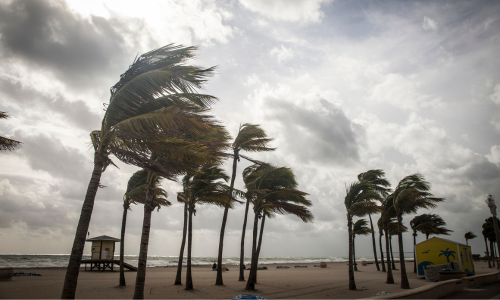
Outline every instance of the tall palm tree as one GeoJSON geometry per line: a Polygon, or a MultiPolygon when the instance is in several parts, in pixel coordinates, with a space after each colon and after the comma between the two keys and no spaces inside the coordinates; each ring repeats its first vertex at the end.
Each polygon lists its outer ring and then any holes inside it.
{"type": "Polygon", "coordinates": [[[297,189],[298,185],[291,169],[284,167],[279,168],[269,165],[253,165],[246,168],[243,173],[244,180],[247,191],[246,195],[247,201],[252,201],[254,212],[254,220],[252,250],[251,268],[246,287],[246,290],[254,290],[256,282],[258,259],[262,242],[262,235],[266,216],[272,217],[276,214],[291,214],[296,216],[305,222],[309,222],[313,220],[313,216],[307,207],[313,204],[305,198],[308,194],[297,189]],[[258,221],[262,217],[260,239],[257,243],[258,221]]]}
{"type": "Polygon", "coordinates": [[[466,240],[466,244],[468,245],[468,240],[473,239],[477,237],[473,232],[470,231],[466,233],[465,234],[464,236],[466,240]]]}
{"type": "MultiPolygon", "coordinates": [[[[264,131],[259,125],[246,123],[240,126],[238,133],[232,145],[233,153],[233,165],[230,186],[230,194],[234,187],[234,183],[236,176],[237,163],[240,156],[239,152],[242,151],[253,152],[272,151],[276,148],[270,148],[269,144],[273,139],[269,138],[264,131]]],[[[244,221],[242,234],[240,256],[240,273],[239,281],[244,281],[244,265],[243,261],[244,255],[244,241],[249,203],[247,200],[245,211],[244,221]]],[[[223,247],[223,242],[229,207],[225,207],[223,217],[221,228],[218,255],[218,266],[222,265],[223,247]]],[[[216,285],[223,285],[222,270],[221,267],[217,268],[216,285]]]]}
{"type": "Polygon", "coordinates": [[[436,207],[436,203],[443,201],[445,198],[436,198],[429,192],[430,188],[430,185],[421,174],[416,173],[405,177],[400,181],[392,194],[388,196],[388,200],[393,202],[393,206],[395,210],[399,228],[398,233],[398,238],[401,273],[401,288],[406,289],[410,288],[406,271],[404,260],[403,238],[402,235],[403,229],[402,218],[403,214],[416,213],[419,208],[432,208],[436,207]]]}
{"type": "Polygon", "coordinates": [[[344,202],[347,211],[347,215],[349,243],[349,290],[356,290],[355,280],[354,280],[353,257],[353,246],[352,225],[353,227],[352,218],[355,216],[360,217],[380,211],[380,207],[377,204],[381,199],[378,193],[373,189],[373,185],[368,182],[364,182],[356,181],[349,186],[349,188],[346,187],[346,194],[344,202]]]}
{"type": "Polygon", "coordinates": [[[188,202],[185,195],[186,195],[185,190],[184,192],[178,193],[177,198],[178,202],[183,204],[184,208],[183,221],[183,234],[181,244],[180,252],[178,262],[177,272],[176,274],[175,285],[181,285],[182,283],[182,278],[181,280],[182,272],[182,268],[183,258],[185,246],[187,232],[188,210],[188,202]]]}
{"type": "MultiPolygon", "coordinates": [[[[165,171],[162,167],[149,160],[152,143],[162,147],[161,143],[156,143],[159,138],[166,135],[177,137],[179,143],[185,141],[183,137],[214,131],[214,126],[206,126],[215,123],[206,116],[201,115],[200,107],[205,107],[215,101],[216,97],[195,93],[195,89],[203,87],[206,77],[213,72],[214,68],[202,69],[181,64],[194,55],[195,47],[184,47],[170,44],[140,56],[121,77],[118,83],[111,88],[110,100],[100,130],[91,132],[91,138],[94,149],[94,167],[81,212],[67,269],[61,298],[74,298],[83,250],[98,187],[101,175],[112,162],[109,155],[113,155],[126,163],[136,165],[142,168],[153,167],[165,171]]],[[[183,172],[185,165],[176,165],[170,171],[170,177],[183,172]]],[[[171,153],[173,159],[177,158],[171,153]]]]}
{"type": "Polygon", "coordinates": [[[383,229],[383,220],[381,216],[377,222],[377,226],[379,230],[379,247],[381,255],[381,258],[382,272],[386,272],[386,269],[384,259],[382,243],[383,229]]]}
{"type": "MultiPolygon", "coordinates": [[[[392,266],[392,270],[397,270],[395,265],[395,261],[393,253],[392,241],[392,237],[398,235],[398,224],[396,220],[392,220],[388,223],[389,237],[390,254],[392,266]]],[[[404,226],[403,226],[404,228],[406,227],[404,226]]]]}
{"type": "MultiPolygon", "coordinates": [[[[18,141],[10,139],[0,136],[0,151],[12,151],[17,149],[20,148],[22,143],[18,141]]],[[[0,119],[7,119],[10,117],[6,112],[0,111],[0,119]]]]}
{"type": "MultiPolygon", "coordinates": [[[[220,167],[212,166],[208,167],[204,167],[193,171],[184,176],[183,181],[182,179],[186,199],[188,203],[188,252],[187,257],[186,290],[192,290],[193,286],[191,270],[192,232],[193,214],[196,214],[196,204],[212,204],[223,208],[227,207],[231,207],[237,191],[233,189],[232,194],[229,194],[230,187],[220,182],[227,182],[229,178],[220,167]]],[[[217,266],[220,270],[221,265],[217,266]]]]}
{"type": "Polygon", "coordinates": [[[296,189],[297,185],[293,172],[288,168],[278,168],[267,165],[254,166],[247,167],[244,171],[244,179],[247,190],[246,196],[248,200],[252,202],[254,210],[254,221],[251,268],[246,288],[248,290],[254,290],[256,281],[258,258],[262,242],[262,235],[264,223],[266,215],[273,217],[274,214],[291,214],[295,215],[305,222],[310,222],[314,217],[307,207],[313,205],[310,201],[305,199],[306,193],[296,189]],[[258,219],[262,216],[260,240],[257,247],[257,235],[258,219]]]}
{"type": "MultiPolygon", "coordinates": [[[[495,255],[494,250],[493,243],[496,242],[496,237],[494,229],[493,218],[494,217],[488,217],[490,218],[486,219],[482,226],[483,230],[482,233],[484,237],[486,246],[486,251],[489,259],[488,261],[490,269],[491,267],[495,267],[495,255]],[[488,247],[487,244],[486,239],[488,239],[490,243],[490,251],[488,251],[488,247]]],[[[497,224],[500,226],[500,220],[496,217],[497,224]]]]}
{"type": "Polygon", "coordinates": [[[385,235],[385,246],[387,257],[387,269],[386,284],[394,284],[394,280],[392,270],[394,269],[391,265],[391,260],[390,241],[389,237],[391,236],[389,228],[389,225],[393,220],[395,216],[395,212],[392,201],[389,201],[387,197],[382,201],[381,210],[381,222],[385,235]]]}
{"type": "MultiPolygon", "coordinates": [[[[120,275],[119,286],[124,286],[126,285],[124,273],[124,256],[125,230],[126,226],[127,212],[132,204],[144,203],[146,196],[147,178],[148,170],[141,170],[134,173],[129,180],[126,192],[123,198],[124,202],[123,206],[124,210],[122,220],[120,254],[120,275]]],[[[168,193],[159,187],[160,181],[158,177],[154,183],[154,189],[153,204],[159,210],[161,206],[170,206],[171,204],[167,199],[168,193]]]]}
{"type": "MultiPolygon", "coordinates": [[[[372,188],[383,198],[388,197],[390,190],[390,185],[389,181],[385,179],[385,172],[380,169],[370,170],[366,172],[358,174],[358,181],[366,181],[372,184],[372,188]]],[[[371,233],[372,237],[372,244],[376,267],[379,272],[380,270],[377,255],[376,247],[374,226],[372,221],[371,214],[368,214],[370,222],[371,233]]]]}
{"type": "Polygon", "coordinates": [[[357,271],[357,266],[355,258],[355,237],[358,235],[365,235],[365,236],[373,232],[372,231],[369,227],[367,227],[368,222],[364,219],[360,219],[355,222],[353,226],[352,232],[353,238],[352,236],[353,242],[353,252],[354,270],[357,271]]]}

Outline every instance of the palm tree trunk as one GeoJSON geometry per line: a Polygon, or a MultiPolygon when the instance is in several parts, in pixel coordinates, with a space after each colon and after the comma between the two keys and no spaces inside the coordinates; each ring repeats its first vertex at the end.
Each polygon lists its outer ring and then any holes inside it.
{"type": "Polygon", "coordinates": [[[395,264],[393,253],[392,246],[392,236],[389,237],[390,245],[390,255],[392,259],[391,258],[392,268],[393,270],[397,270],[395,264]]]}
{"type": "MultiPolygon", "coordinates": [[[[144,299],[144,290],[146,274],[147,256],[148,250],[149,238],[151,223],[151,218],[152,212],[154,208],[153,203],[154,192],[153,187],[149,182],[146,188],[146,196],[144,206],[144,217],[143,221],[141,241],[140,246],[140,251],[138,261],[138,265],[134,295],[133,299],[144,299]]],[[[151,172],[149,172],[148,177],[150,177],[151,172]]]]}
{"type": "Polygon", "coordinates": [[[182,267],[183,257],[185,246],[187,230],[188,214],[188,204],[184,202],[184,218],[183,231],[183,235],[182,239],[181,246],[178,263],[178,267],[175,281],[174,285],[181,285],[182,283],[181,277],[182,271],[182,267]]]}
{"type": "Polygon", "coordinates": [[[352,237],[353,245],[353,259],[354,271],[358,271],[357,265],[355,257],[355,236],[352,237]]]}
{"type": "Polygon", "coordinates": [[[76,291],[78,278],[84,246],[93,209],[95,197],[98,189],[100,180],[103,170],[103,160],[100,155],[96,152],[94,156],[94,167],[91,179],[90,180],[81,212],[69,261],[61,297],[63,299],[74,299],[76,291]]]}
{"type": "Polygon", "coordinates": [[[486,252],[488,264],[489,269],[490,268],[492,268],[490,260],[490,257],[488,249],[487,240],[485,236],[484,239],[486,248],[486,252]]]}
{"type": "MultiPolygon", "coordinates": [[[[265,221],[265,213],[262,218],[261,224],[259,237],[257,249],[257,261],[260,256],[260,252],[262,243],[263,234],[265,221]]],[[[257,274],[258,270],[256,270],[253,281],[256,283],[257,283],[257,274]]]]}
{"type": "Polygon", "coordinates": [[[128,208],[130,206],[124,203],[123,207],[124,209],[122,219],[121,237],[120,248],[120,273],[119,286],[126,286],[126,283],[124,273],[124,264],[123,266],[124,258],[124,249],[125,235],[126,223],[128,208]]]}
{"type": "Polygon", "coordinates": [[[244,261],[244,246],[246,229],[247,223],[247,219],[249,207],[249,200],[247,199],[245,210],[244,220],[243,225],[241,241],[240,248],[240,266],[239,281],[244,281],[244,272],[245,268],[244,261]]]}
{"type": "Polygon", "coordinates": [[[413,248],[414,264],[414,273],[417,273],[416,256],[415,248],[416,246],[416,235],[417,235],[415,231],[413,234],[414,247],[413,248]]]}
{"type": "Polygon", "coordinates": [[[254,274],[257,270],[258,261],[257,260],[257,239],[258,217],[258,213],[256,210],[255,214],[253,232],[252,249],[252,253],[251,264],[250,273],[248,277],[247,284],[245,289],[248,290],[255,290],[254,274]]]}
{"type": "Polygon", "coordinates": [[[410,289],[410,287],[407,275],[406,270],[404,255],[403,243],[402,230],[403,232],[402,223],[402,217],[400,214],[398,217],[398,234],[399,254],[400,259],[401,279],[401,288],[404,289],[410,289]]]}
{"type": "Polygon", "coordinates": [[[381,255],[381,262],[382,268],[382,272],[386,272],[386,268],[385,266],[383,253],[382,240],[382,231],[379,231],[379,243],[381,255]]]}
{"type": "Polygon", "coordinates": [[[356,286],[355,282],[353,266],[353,247],[352,226],[352,219],[350,215],[348,214],[347,219],[348,217],[348,222],[349,248],[348,252],[349,256],[349,273],[348,278],[349,276],[349,290],[356,290],[356,286]]]}
{"type": "MultiPolygon", "coordinates": [[[[224,236],[227,219],[227,218],[229,207],[225,207],[223,217],[220,235],[219,247],[218,258],[218,266],[222,265],[223,247],[224,236]]],[[[238,153],[237,149],[234,150],[233,167],[232,174],[229,192],[230,197],[232,197],[232,193],[236,174],[237,164],[238,153]]],[[[218,267],[217,270],[216,282],[215,285],[223,285],[222,270],[220,267],[218,267]]]]}
{"type": "MultiPolygon", "coordinates": [[[[192,240],[192,220],[193,212],[194,208],[190,207],[189,210],[188,231],[188,247],[187,262],[186,281],[186,285],[185,289],[188,290],[192,290],[193,288],[192,276],[191,269],[191,260],[192,240]]],[[[219,269],[222,266],[218,266],[219,269]]]]}
{"type": "Polygon", "coordinates": [[[369,216],[370,223],[372,232],[372,238],[373,252],[374,254],[376,267],[379,272],[380,270],[380,269],[377,256],[376,245],[374,229],[372,220],[371,215],[372,214],[368,214],[369,216]]]}
{"type": "Polygon", "coordinates": [[[389,284],[394,284],[394,280],[392,272],[390,257],[390,253],[389,234],[386,223],[384,226],[385,236],[386,247],[387,261],[387,276],[386,283],[389,284]]]}
{"type": "Polygon", "coordinates": [[[495,265],[495,260],[493,247],[493,243],[494,242],[490,241],[490,249],[492,266],[494,269],[495,265]]]}

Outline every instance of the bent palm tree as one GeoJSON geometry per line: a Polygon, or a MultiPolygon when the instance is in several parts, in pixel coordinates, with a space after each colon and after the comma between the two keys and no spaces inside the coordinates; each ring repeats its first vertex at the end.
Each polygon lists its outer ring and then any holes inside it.
{"type": "MultiPolygon", "coordinates": [[[[201,117],[199,107],[205,107],[215,101],[216,97],[194,93],[195,89],[202,87],[206,77],[212,73],[213,68],[205,69],[181,65],[185,60],[193,57],[194,47],[175,46],[171,44],[141,55],[121,77],[120,81],[111,88],[111,96],[100,130],[91,132],[91,137],[94,148],[94,168],[82,208],[68,265],[61,298],[74,299],[85,240],[101,175],[112,162],[109,156],[112,154],[126,163],[136,165],[143,168],[155,168],[161,171],[165,171],[163,167],[157,165],[149,159],[151,148],[150,141],[157,142],[158,138],[166,134],[177,137],[179,141],[183,141],[182,137],[204,133],[213,130],[213,126],[205,126],[210,123],[205,115],[201,117]]],[[[176,164],[174,170],[170,170],[171,177],[184,171],[183,166],[176,164]]]]}
{"type": "MultiPolygon", "coordinates": [[[[240,126],[238,133],[232,145],[233,153],[233,165],[230,186],[230,192],[231,194],[234,187],[234,182],[236,175],[237,163],[239,160],[239,152],[242,151],[253,152],[272,151],[276,148],[271,148],[267,145],[273,140],[267,137],[266,133],[258,125],[246,123],[240,126]]],[[[244,266],[243,262],[244,254],[244,241],[249,203],[247,200],[245,211],[241,243],[240,258],[240,266],[239,281],[244,281],[244,266]]],[[[218,255],[218,266],[222,265],[223,247],[224,234],[226,225],[229,207],[225,207],[223,217],[221,228],[218,255]]],[[[223,285],[222,270],[221,267],[217,268],[216,285],[223,285]]]]}
{"type": "MultiPolygon", "coordinates": [[[[0,136],[0,151],[12,151],[17,149],[20,148],[22,143],[18,141],[10,139],[0,136]]],[[[10,116],[5,112],[0,111],[0,119],[8,119],[10,116]]]]}
{"type": "Polygon", "coordinates": [[[386,284],[394,284],[394,280],[392,270],[394,269],[391,265],[391,261],[390,240],[389,238],[391,235],[389,228],[389,224],[394,220],[395,215],[395,211],[393,207],[393,203],[386,198],[382,201],[381,212],[381,222],[385,235],[385,240],[387,260],[387,271],[386,284]]]}
{"type": "MultiPolygon", "coordinates": [[[[145,170],[140,170],[133,174],[129,180],[127,187],[127,190],[124,196],[124,210],[122,220],[120,255],[120,277],[119,286],[125,286],[126,284],[124,274],[124,253],[125,233],[127,213],[131,204],[144,203],[146,197],[147,179],[148,172],[145,170]]],[[[172,204],[166,199],[168,196],[167,192],[159,187],[160,180],[157,178],[153,185],[154,187],[154,193],[153,200],[154,206],[160,209],[160,206],[169,206],[172,204]]]]}
{"type": "Polygon", "coordinates": [[[187,232],[188,210],[188,202],[185,195],[186,195],[185,190],[184,192],[178,193],[177,198],[178,202],[183,204],[184,206],[183,223],[183,234],[181,243],[181,247],[178,261],[178,265],[175,282],[173,283],[176,285],[181,285],[182,283],[181,277],[182,275],[182,265],[185,246],[187,232]]]}
{"type": "Polygon", "coordinates": [[[364,219],[359,219],[354,223],[352,231],[353,239],[353,254],[354,268],[357,272],[357,266],[355,258],[355,237],[358,235],[365,235],[365,236],[373,232],[372,231],[369,227],[366,226],[368,222],[364,219]]]}
{"type": "Polygon", "coordinates": [[[465,234],[464,236],[466,240],[466,244],[468,245],[468,240],[473,239],[477,237],[473,232],[470,231],[466,233],[465,234]]]}
{"type": "Polygon", "coordinates": [[[305,198],[308,194],[296,189],[298,185],[291,169],[284,167],[279,168],[268,165],[253,165],[246,168],[243,173],[244,180],[247,191],[246,195],[247,201],[252,201],[254,212],[254,219],[251,266],[245,290],[254,290],[256,281],[257,272],[258,258],[262,241],[262,235],[265,218],[265,216],[271,217],[275,214],[292,214],[298,217],[305,222],[309,222],[313,220],[313,214],[306,208],[313,204],[305,198]],[[260,239],[257,243],[258,221],[262,217],[260,239]]]}
{"type": "Polygon", "coordinates": [[[193,214],[196,214],[196,204],[212,204],[221,207],[231,207],[237,193],[241,197],[241,193],[233,189],[231,195],[229,192],[229,187],[221,182],[221,180],[227,182],[229,178],[223,171],[221,168],[213,166],[201,168],[195,171],[189,172],[182,180],[185,193],[185,197],[188,203],[188,249],[187,260],[186,283],[185,289],[189,290],[193,289],[191,269],[192,235],[192,222],[193,214]]]}
{"type": "Polygon", "coordinates": [[[400,181],[392,194],[388,196],[388,200],[393,202],[393,206],[395,210],[398,224],[398,239],[400,260],[401,276],[401,288],[406,289],[410,288],[406,271],[404,260],[403,238],[402,235],[403,229],[402,218],[403,214],[416,213],[419,208],[432,208],[436,207],[436,203],[444,200],[444,198],[436,198],[429,192],[430,188],[430,184],[426,181],[422,175],[417,173],[405,177],[400,181]]]}
{"type": "MultiPolygon", "coordinates": [[[[384,178],[386,173],[382,170],[379,169],[375,170],[370,170],[366,172],[362,173],[358,175],[358,181],[364,181],[368,182],[372,184],[372,188],[383,198],[388,197],[390,190],[390,183],[384,178]]],[[[380,270],[377,255],[376,247],[374,226],[372,221],[371,214],[368,214],[370,222],[370,226],[371,230],[373,251],[374,254],[376,267],[379,272],[380,270]]]]}
{"type": "Polygon", "coordinates": [[[370,214],[378,212],[380,209],[376,202],[381,200],[381,199],[377,192],[373,190],[373,186],[368,182],[362,182],[358,181],[351,184],[348,189],[346,186],[346,194],[344,203],[347,211],[347,215],[349,242],[349,290],[356,290],[355,279],[354,281],[353,258],[353,244],[352,225],[353,227],[352,218],[355,216],[361,217],[370,214]]]}
{"type": "Polygon", "coordinates": [[[381,255],[381,258],[382,272],[386,272],[386,269],[384,259],[382,243],[383,229],[383,220],[381,216],[377,222],[377,226],[379,230],[379,247],[381,255]]]}

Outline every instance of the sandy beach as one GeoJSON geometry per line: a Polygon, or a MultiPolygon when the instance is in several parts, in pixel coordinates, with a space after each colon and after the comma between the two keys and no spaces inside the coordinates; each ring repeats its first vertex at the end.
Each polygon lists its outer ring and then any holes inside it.
{"type": "MultiPolygon", "coordinates": [[[[183,286],[177,286],[173,285],[176,273],[176,267],[164,267],[148,268],[146,277],[145,298],[156,299],[160,298],[171,299],[229,299],[240,294],[257,294],[268,299],[284,299],[288,298],[303,299],[351,299],[369,297],[381,291],[388,291],[392,293],[402,291],[399,286],[400,278],[400,270],[394,271],[395,284],[385,284],[386,273],[377,271],[374,264],[363,266],[359,265],[359,271],[355,273],[357,291],[348,291],[348,270],[346,262],[328,263],[328,268],[314,267],[314,264],[300,264],[308,268],[294,268],[295,264],[288,264],[289,269],[277,269],[275,265],[266,265],[268,270],[259,271],[258,278],[257,290],[251,293],[244,290],[246,282],[238,282],[237,266],[228,265],[229,271],[224,273],[224,286],[214,286],[216,273],[212,271],[210,266],[193,266],[194,291],[185,291],[183,286]]],[[[0,282],[0,298],[24,299],[43,298],[59,298],[64,280],[65,268],[37,268],[35,269],[16,269],[15,272],[28,272],[41,274],[43,276],[14,276],[11,281],[0,282]]],[[[85,271],[80,272],[76,298],[97,298],[131,299],[133,295],[136,273],[131,271],[126,271],[127,287],[118,287],[119,272],[115,271],[85,271]]],[[[408,271],[410,286],[414,288],[422,286],[428,283],[413,273],[413,262],[407,262],[406,267],[408,271]]],[[[485,274],[495,270],[487,268],[487,262],[475,262],[476,274],[485,274]]],[[[400,264],[395,264],[398,269],[400,264]]]]}

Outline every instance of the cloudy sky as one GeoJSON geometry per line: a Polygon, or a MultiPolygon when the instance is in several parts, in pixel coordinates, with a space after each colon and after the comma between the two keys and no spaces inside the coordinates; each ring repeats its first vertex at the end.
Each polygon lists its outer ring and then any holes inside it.
{"type": "MultiPolygon", "coordinates": [[[[274,140],[275,152],[251,155],[257,159],[293,168],[301,188],[313,203],[314,223],[306,224],[291,216],[278,217],[267,222],[261,256],[345,256],[347,252],[346,212],[343,203],[345,185],[355,181],[357,174],[370,169],[383,169],[394,187],[405,175],[421,172],[431,184],[433,194],[447,199],[434,210],[418,212],[440,214],[454,232],[449,238],[463,243],[467,230],[481,236],[481,225],[490,213],[483,199],[488,192],[500,198],[500,3],[491,1],[334,1],[322,0],[142,1],[76,1],[0,1],[0,111],[7,111],[12,118],[0,121],[0,135],[24,142],[21,150],[0,153],[0,253],[69,253],[93,164],[93,152],[89,146],[89,131],[100,128],[104,103],[109,102],[109,88],[115,84],[137,55],[170,43],[199,46],[198,57],[190,63],[206,67],[218,65],[217,74],[210,79],[204,92],[220,98],[212,111],[234,136],[241,122],[260,124],[274,140]]],[[[122,212],[122,199],[128,179],[137,168],[119,163],[120,169],[108,168],[100,181],[107,188],[99,189],[89,230],[91,236],[106,235],[119,237],[122,212]]],[[[182,206],[176,204],[153,213],[150,255],[178,255],[182,230],[182,206]]],[[[216,256],[222,209],[201,205],[194,221],[194,256],[216,256]]],[[[244,209],[240,206],[229,213],[224,256],[237,256],[244,209]]],[[[143,210],[138,205],[128,214],[126,254],[138,254],[143,210]]],[[[371,255],[370,238],[357,238],[357,255],[371,255]]],[[[181,185],[174,182],[163,182],[172,202],[181,185]]],[[[484,242],[479,237],[471,242],[474,254],[484,252],[484,242]]],[[[249,164],[242,161],[238,168],[237,187],[242,188],[241,171],[249,164]]],[[[408,233],[405,237],[405,251],[412,251],[412,238],[408,233]]],[[[403,218],[406,226],[414,216],[408,215],[403,218]]],[[[224,168],[230,172],[229,161],[224,168]]]]}

